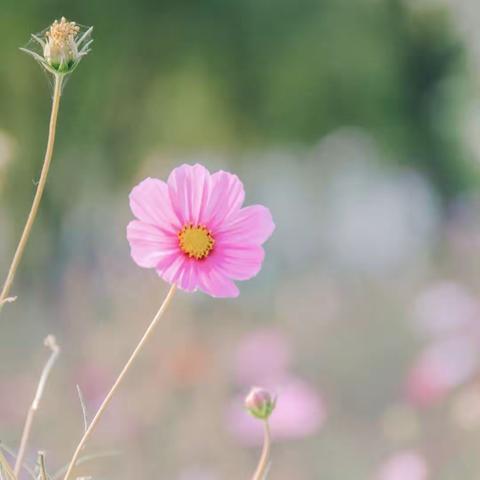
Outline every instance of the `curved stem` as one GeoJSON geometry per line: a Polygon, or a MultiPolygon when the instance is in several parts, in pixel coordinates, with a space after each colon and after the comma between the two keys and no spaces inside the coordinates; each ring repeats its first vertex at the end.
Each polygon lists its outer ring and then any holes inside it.
{"type": "Polygon", "coordinates": [[[270,457],[271,447],[271,436],[269,424],[267,418],[264,422],[264,443],[261,456],[256,470],[251,480],[265,480],[266,475],[268,470],[270,457]]]}
{"type": "Polygon", "coordinates": [[[45,187],[52,158],[58,114],[62,89],[63,76],[56,74],[54,84],[54,89],[51,112],[47,145],[42,170],[30,211],[6,278],[3,288],[0,294],[0,313],[5,303],[9,300],[8,297],[17,270],[20,263],[31,232],[32,227],[36,218],[45,187]]]}
{"type": "Polygon", "coordinates": [[[49,358],[44,367],[37,388],[36,393],[27,415],[16,460],[14,470],[15,475],[17,478],[23,465],[23,460],[28,442],[34,417],[37,411],[51,370],[54,365],[59,354],[60,350],[53,336],[48,336],[45,340],[45,345],[52,350],[49,358]]]}
{"type": "Polygon", "coordinates": [[[68,480],[70,477],[76,464],[81,451],[94,430],[98,422],[109,405],[114,395],[134,361],[151,335],[154,329],[165,312],[173,297],[176,289],[176,285],[172,285],[160,308],[139,342],[108,393],[81,439],[76,449],[65,473],[64,480],[68,480]]]}

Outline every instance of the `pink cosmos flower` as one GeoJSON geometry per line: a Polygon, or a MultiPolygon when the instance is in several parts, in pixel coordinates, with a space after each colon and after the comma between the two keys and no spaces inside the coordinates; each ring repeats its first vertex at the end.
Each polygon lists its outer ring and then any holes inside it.
{"type": "Polygon", "coordinates": [[[235,297],[240,293],[233,280],[246,280],[255,276],[260,270],[264,257],[262,245],[271,235],[275,227],[269,210],[260,204],[242,208],[245,195],[243,185],[236,175],[221,171],[212,174],[202,165],[181,165],[172,171],[166,183],[158,179],[148,178],[135,187],[130,194],[130,205],[133,213],[137,219],[130,222],[127,228],[127,237],[130,244],[132,258],[141,267],[154,268],[164,280],[186,291],[192,292],[198,289],[214,297],[235,297]]]}
{"type": "Polygon", "coordinates": [[[470,337],[455,337],[430,344],[422,353],[409,373],[406,384],[406,391],[408,399],[415,405],[422,407],[427,407],[441,400],[453,389],[470,380],[475,373],[478,365],[478,356],[476,344],[470,337]]]}
{"type": "Polygon", "coordinates": [[[386,461],[381,467],[376,478],[379,480],[426,480],[429,475],[429,468],[424,458],[418,453],[414,451],[404,451],[395,454],[386,461]]]}

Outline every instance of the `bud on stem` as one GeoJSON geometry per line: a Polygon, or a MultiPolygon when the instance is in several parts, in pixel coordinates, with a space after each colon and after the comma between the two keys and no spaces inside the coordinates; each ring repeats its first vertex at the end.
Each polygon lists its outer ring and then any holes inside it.
{"type": "Polygon", "coordinates": [[[245,400],[245,406],[249,413],[255,417],[262,420],[267,420],[270,416],[274,409],[276,404],[276,398],[272,398],[271,394],[267,390],[258,387],[254,387],[247,396],[245,400]]]}

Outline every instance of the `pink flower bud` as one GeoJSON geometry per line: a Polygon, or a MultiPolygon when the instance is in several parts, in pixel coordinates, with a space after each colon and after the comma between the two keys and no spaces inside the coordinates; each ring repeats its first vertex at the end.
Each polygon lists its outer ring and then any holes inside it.
{"type": "Polygon", "coordinates": [[[275,407],[276,402],[276,398],[272,398],[271,394],[266,390],[262,388],[254,387],[247,396],[245,400],[245,406],[248,411],[255,417],[259,419],[265,420],[269,418],[275,407]]]}

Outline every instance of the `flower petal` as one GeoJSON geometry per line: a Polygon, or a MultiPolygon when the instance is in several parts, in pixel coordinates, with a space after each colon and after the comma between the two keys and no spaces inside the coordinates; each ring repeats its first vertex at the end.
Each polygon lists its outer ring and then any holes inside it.
{"type": "Polygon", "coordinates": [[[180,253],[167,258],[158,265],[156,269],[160,277],[171,284],[175,283],[180,289],[190,292],[197,290],[199,282],[198,280],[197,261],[189,258],[180,253]]]}
{"type": "Polygon", "coordinates": [[[131,210],[138,219],[146,223],[152,224],[157,226],[163,230],[170,232],[177,232],[182,226],[172,206],[168,192],[168,188],[164,181],[151,178],[147,178],[136,186],[130,193],[130,202],[131,210]]]}
{"type": "Polygon", "coordinates": [[[186,259],[184,265],[180,271],[177,277],[176,283],[179,288],[188,292],[194,292],[198,287],[197,261],[190,259],[186,259]]]}
{"type": "Polygon", "coordinates": [[[190,223],[195,225],[199,224],[202,216],[202,212],[208,203],[210,192],[211,177],[209,171],[200,164],[190,165],[185,164],[172,171],[168,179],[168,190],[172,206],[183,225],[190,223]]]}
{"type": "Polygon", "coordinates": [[[221,226],[215,234],[215,240],[226,245],[259,245],[264,243],[271,235],[274,231],[275,227],[270,211],[266,207],[259,205],[254,205],[240,209],[230,220],[230,221],[221,226]]]}
{"type": "Polygon", "coordinates": [[[175,254],[170,257],[163,262],[159,264],[156,268],[157,273],[166,281],[171,284],[176,283],[177,279],[181,273],[184,267],[186,258],[183,254],[179,253],[180,254],[175,254]]]}
{"type": "Polygon", "coordinates": [[[243,185],[237,176],[224,171],[218,171],[211,176],[211,193],[206,207],[200,220],[204,224],[213,231],[217,229],[224,221],[239,211],[244,201],[245,195],[243,185]]]}
{"type": "Polygon", "coordinates": [[[247,280],[257,275],[261,268],[265,254],[264,249],[258,245],[230,246],[222,246],[220,243],[215,249],[211,257],[217,268],[222,274],[234,280],[247,280]]]}
{"type": "Polygon", "coordinates": [[[223,275],[217,270],[214,268],[198,268],[198,276],[199,288],[204,292],[214,297],[220,298],[223,297],[236,297],[240,294],[238,288],[232,280],[223,275]]]}
{"type": "Polygon", "coordinates": [[[162,259],[169,256],[178,251],[178,240],[175,235],[166,233],[156,226],[138,220],[134,220],[129,223],[127,227],[127,238],[129,242],[131,250],[131,255],[134,260],[139,266],[147,268],[156,267],[162,259]]]}

